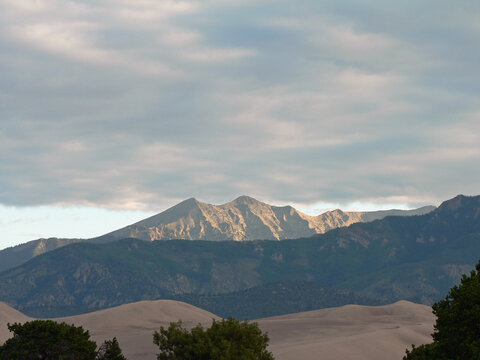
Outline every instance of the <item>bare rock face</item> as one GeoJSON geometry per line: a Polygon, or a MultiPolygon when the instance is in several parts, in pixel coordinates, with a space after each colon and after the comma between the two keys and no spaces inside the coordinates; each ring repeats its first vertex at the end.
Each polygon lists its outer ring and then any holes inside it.
{"type": "Polygon", "coordinates": [[[306,237],[323,233],[329,230],[359,222],[371,221],[391,215],[401,216],[425,214],[433,210],[433,206],[408,211],[396,210],[369,212],[344,212],[340,210],[336,210],[324,213],[318,216],[309,216],[289,206],[280,207],[269,205],[247,196],[242,196],[223,205],[213,205],[201,202],[193,198],[188,199],[161,213],[106,235],[107,238],[119,239],[131,237],[149,241],[177,239],[198,240],[232,240],[237,241],[260,240],[279,240],[306,237]]]}

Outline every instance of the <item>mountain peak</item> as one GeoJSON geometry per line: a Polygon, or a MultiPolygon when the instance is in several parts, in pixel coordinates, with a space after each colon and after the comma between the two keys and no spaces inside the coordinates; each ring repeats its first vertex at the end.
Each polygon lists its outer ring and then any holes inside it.
{"type": "Polygon", "coordinates": [[[468,196],[460,194],[449,200],[444,201],[439,207],[438,210],[441,211],[456,211],[460,209],[462,207],[467,206],[470,204],[474,204],[478,206],[479,200],[480,200],[480,196],[468,196]]]}
{"type": "Polygon", "coordinates": [[[190,209],[194,208],[198,208],[201,203],[200,203],[196,198],[192,197],[185,200],[184,200],[170,208],[165,211],[165,212],[178,211],[187,211],[190,209]]]}
{"type": "Polygon", "coordinates": [[[254,198],[247,195],[241,195],[231,202],[231,203],[236,204],[256,204],[261,203],[261,202],[254,198]]]}
{"type": "Polygon", "coordinates": [[[198,204],[199,202],[196,198],[192,197],[189,198],[179,203],[180,204],[184,203],[185,204],[198,204]]]}

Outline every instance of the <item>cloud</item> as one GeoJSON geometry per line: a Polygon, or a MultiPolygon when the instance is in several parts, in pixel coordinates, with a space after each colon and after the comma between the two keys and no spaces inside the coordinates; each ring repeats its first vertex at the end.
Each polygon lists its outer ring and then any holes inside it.
{"type": "Polygon", "coordinates": [[[190,196],[218,204],[245,193],[273,203],[327,204],[376,203],[419,205],[438,202],[458,193],[479,194],[479,92],[479,20],[470,2],[458,6],[448,3],[428,4],[424,2],[391,3],[323,2],[307,1],[300,5],[285,1],[114,1],[4,0],[0,7],[0,203],[8,206],[77,205],[118,209],[159,209],[190,196]]]}
{"type": "Polygon", "coordinates": [[[14,27],[10,30],[13,36],[31,46],[37,47],[45,51],[56,53],[81,61],[106,64],[112,61],[113,55],[104,50],[98,49],[91,45],[84,35],[85,32],[95,29],[96,25],[92,23],[72,23],[39,23],[31,25],[24,25],[20,27],[14,27]]]}
{"type": "Polygon", "coordinates": [[[232,61],[253,55],[255,53],[253,51],[244,49],[210,49],[198,49],[184,55],[185,58],[192,61],[205,62],[219,62],[232,61]]]}

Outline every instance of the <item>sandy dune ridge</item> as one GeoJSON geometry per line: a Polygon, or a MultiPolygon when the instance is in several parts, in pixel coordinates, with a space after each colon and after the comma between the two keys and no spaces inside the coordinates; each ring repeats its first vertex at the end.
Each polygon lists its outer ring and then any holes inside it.
{"type": "MultiPolygon", "coordinates": [[[[405,301],[401,301],[393,304],[379,307],[350,305],[255,320],[263,330],[268,332],[270,337],[270,349],[278,360],[331,360],[335,359],[378,360],[401,359],[407,346],[431,342],[430,334],[433,330],[434,317],[430,307],[405,301]]],[[[116,336],[126,357],[130,360],[156,359],[156,349],[152,342],[153,332],[173,321],[182,320],[186,327],[192,327],[199,323],[207,327],[213,319],[219,319],[216,315],[188,304],[169,300],[158,300],[133,303],[91,313],[56,319],[55,320],[82,326],[90,331],[93,339],[99,343],[116,336]]],[[[32,319],[5,304],[0,302],[0,344],[10,336],[6,323],[24,322],[32,319]]]]}
{"type": "Polygon", "coordinates": [[[413,344],[430,343],[435,318],[430,307],[405,301],[400,301],[394,304],[383,306],[368,306],[350,305],[268,318],[258,320],[260,327],[269,333],[271,340],[270,350],[275,354],[277,360],[319,359],[324,360],[344,359],[367,360],[379,360],[402,359],[406,348],[413,344]]]}

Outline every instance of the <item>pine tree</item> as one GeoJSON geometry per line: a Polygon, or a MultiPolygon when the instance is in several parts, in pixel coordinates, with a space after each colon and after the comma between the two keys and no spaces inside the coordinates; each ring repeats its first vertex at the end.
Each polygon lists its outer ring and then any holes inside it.
{"type": "Polygon", "coordinates": [[[441,360],[445,359],[454,360],[480,360],[480,261],[468,276],[463,274],[460,284],[452,288],[444,299],[436,303],[432,306],[434,314],[438,317],[434,326],[433,343],[416,347],[409,351],[403,360],[417,360],[430,359],[441,360]]]}
{"type": "Polygon", "coordinates": [[[107,340],[103,343],[99,349],[97,356],[97,360],[127,360],[123,355],[116,337],[115,337],[111,340],[107,340]]]}

